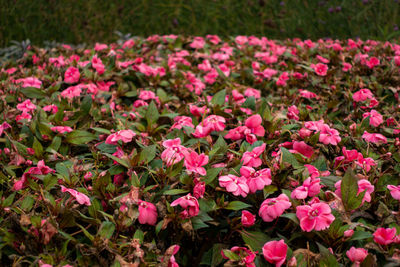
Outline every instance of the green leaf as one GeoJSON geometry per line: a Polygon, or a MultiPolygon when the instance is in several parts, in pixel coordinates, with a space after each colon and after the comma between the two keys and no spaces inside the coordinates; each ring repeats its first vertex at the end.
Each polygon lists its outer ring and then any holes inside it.
{"type": "Polygon", "coordinates": [[[160,115],[156,106],[153,100],[148,106],[147,109],[145,116],[146,119],[148,123],[148,124],[152,125],[151,124],[157,121],[160,116],[160,115]]]}
{"type": "Polygon", "coordinates": [[[249,109],[255,110],[256,108],[256,102],[254,97],[252,96],[250,97],[248,97],[244,103],[243,102],[242,107],[247,108],[251,108],[249,109]]]}
{"type": "Polygon", "coordinates": [[[86,237],[89,238],[90,241],[93,241],[94,240],[94,236],[87,231],[84,227],[79,224],[75,224],[79,227],[80,227],[86,237]]]}
{"type": "Polygon", "coordinates": [[[358,180],[355,176],[351,168],[348,168],[342,180],[341,185],[341,192],[343,204],[346,210],[349,211],[353,210],[359,207],[360,207],[365,191],[357,196],[358,190],[358,180]]]}
{"type": "Polygon", "coordinates": [[[96,135],[93,134],[89,132],[81,130],[75,130],[67,134],[66,139],[67,142],[71,144],[78,145],[86,144],[91,141],[95,140],[97,138],[96,135]]]}
{"type": "Polygon", "coordinates": [[[245,243],[250,246],[253,251],[262,251],[262,248],[265,243],[270,239],[269,236],[261,232],[255,231],[247,231],[243,230],[242,232],[241,230],[241,235],[245,243]]]}
{"type": "Polygon", "coordinates": [[[362,240],[370,238],[374,237],[373,236],[371,233],[363,231],[355,231],[351,238],[349,239],[352,241],[358,240],[362,240]]]}
{"type": "Polygon", "coordinates": [[[26,196],[28,197],[25,197],[21,204],[21,209],[23,209],[25,211],[30,211],[35,201],[31,196],[26,196]]]}
{"type": "Polygon", "coordinates": [[[225,209],[232,210],[240,210],[245,209],[251,207],[251,205],[245,203],[240,201],[233,201],[229,203],[225,208],[225,209]]]}
{"type": "Polygon", "coordinates": [[[15,192],[13,193],[6,198],[6,199],[2,201],[2,205],[3,207],[7,207],[11,206],[14,200],[16,194],[15,192]]]}
{"type": "Polygon", "coordinates": [[[167,195],[175,195],[182,194],[190,192],[189,191],[185,189],[170,189],[172,190],[167,190],[162,194],[167,195]]]}
{"type": "Polygon", "coordinates": [[[217,208],[216,201],[215,203],[214,199],[206,199],[202,198],[198,200],[200,209],[202,211],[207,212],[215,210],[217,208]]]}
{"type": "Polygon", "coordinates": [[[292,153],[289,152],[286,148],[282,147],[280,148],[282,155],[282,162],[286,162],[290,164],[295,168],[298,168],[303,167],[297,160],[292,153]]]}
{"type": "Polygon", "coordinates": [[[134,238],[134,239],[138,239],[142,245],[144,238],[144,234],[142,230],[138,229],[135,231],[134,238]]]}
{"type": "Polygon", "coordinates": [[[129,169],[129,162],[126,161],[128,160],[121,159],[117,157],[107,153],[102,153],[105,155],[110,158],[114,160],[123,166],[129,169]]]}
{"type": "Polygon", "coordinates": [[[235,253],[230,250],[226,249],[223,249],[223,252],[225,256],[226,257],[233,261],[238,261],[240,260],[240,256],[239,255],[235,253]]]}
{"type": "Polygon", "coordinates": [[[299,224],[299,221],[295,213],[285,213],[280,216],[280,217],[289,219],[291,220],[297,224],[299,224]]]}
{"type": "Polygon", "coordinates": [[[153,160],[155,158],[156,154],[156,145],[151,145],[144,148],[143,149],[140,154],[139,162],[145,161],[146,164],[153,160]]]}
{"type": "Polygon", "coordinates": [[[106,221],[102,223],[100,227],[99,232],[98,232],[101,237],[108,239],[110,239],[113,234],[115,230],[115,226],[113,222],[107,221],[106,221]]]}
{"type": "Polygon", "coordinates": [[[213,97],[211,101],[212,104],[215,105],[223,106],[225,102],[226,92],[225,88],[224,90],[222,90],[216,93],[213,97]]]}
{"type": "Polygon", "coordinates": [[[41,99],[45,97],[46,96],[45,92],[37,88],[33,87],[27,87],[25,88],[21,88],[20,90],[26,97],[31,98],[41,99]]]}
{"type": "Polygon", "coordinates": [[[213,182],[214,180],[218,175],[223,168],[221,167],[217,168],[215,168],[209,169],[207,171],[207,173],[204,179],[203,180],[207,185],[213,182]]]}
{"type": "Polygon", "coordinates": [[[34,137],[33,148],[35,152],[35,156],[39,158],[42,156],[43,152],[43,147],[39,141],[35,138],[34,137]]]}

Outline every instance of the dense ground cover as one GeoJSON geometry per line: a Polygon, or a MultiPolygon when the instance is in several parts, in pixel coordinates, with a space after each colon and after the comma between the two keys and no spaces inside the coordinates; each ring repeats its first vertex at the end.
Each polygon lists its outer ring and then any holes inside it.
{"type": "Polygon", "coordinates": [[[13,40],[20,41],[29,39],[35,45],[43,46],[43,41],[55,41],[74,44],[102,42],[114,42],[118,36],[109,33],[118,31],[136,36],[148,36],[152,34],[177,34],[196,35],[217,34],[225,37],[243,34],[265,36],[276,39],[293,38],[311,39],[316,40],[323,37],[340,38],[358,37],[364,39],[392,40],[399,37],[400,4],[398,0],[308,0],[298,1],[276,0],[149,0],[123,0],[115,1],[85,0],[54,1],[46,0],[0,0],[0,47],[9,46],[13,40]]]}
{"type": "Polygon", "coordinates": [[[365,41],[301,40],[275,41],[263,38],[241,36],[223,41],[217,36],[187,38],[171,35],[132,39],[120,43],[98,44],[89,48],[74,48],[67,45],[47,50],[31,46],[20,60],[4,62],[0,74],[0,175],[1,189],[0,244],[1,262],[5,265],[122,266],[214,266],[223,265],[267,266],[271,264],[294,266],[395,265],[399,263],[400,232],[399,221],[400,126],[399,119],[400,46],[389,42],[365,41]]]}

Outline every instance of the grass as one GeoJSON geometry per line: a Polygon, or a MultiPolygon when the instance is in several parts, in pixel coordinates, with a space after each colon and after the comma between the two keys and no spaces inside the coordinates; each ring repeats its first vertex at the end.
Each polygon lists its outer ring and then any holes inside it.
{"type": "Polygon", "coordinates": [[[279,39],[298,37],[304,39],[316,39],[325,37],[340,38],[359,37],[363,39],[391,40],[397,38],[400,34],[396,24],[399,19],[399,2],[394,0],[371,0],[367,1],[355,0],[290,0],[286,1],[270,0],[149,0],[123,0],[119,1],[73,0],[66,1],[46,0],[0,0],[0,46],[8,46],[12,40],[20,41],[28,39],[34,44],[42,45],[44,40],[63,42],[75,44],[113,41],[118,37],[112,33],[118,31],[140,36],[147,36],[153,34],[177,34],[194,35],[217,34],[221,36],[248,35],[266,36],[270,38],[279,39]]]}

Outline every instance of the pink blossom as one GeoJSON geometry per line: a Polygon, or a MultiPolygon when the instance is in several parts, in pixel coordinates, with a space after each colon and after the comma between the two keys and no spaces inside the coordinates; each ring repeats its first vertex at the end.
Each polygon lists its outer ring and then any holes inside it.
{"type": "Polygon", "coordinates": [[[79,81],[80,75],[79,69],[75,67],[69,67],[66,71],[64,75],[64,81],[67,83],[75,83],[79,81]]]}
{"type": "Polygon", "coordinates": [[[316,74],[320,76],[326,76],[328,70],[328,66],[322,63],[318,63],[314,65],[313,63],[311,66],[311,68],[313,68],[316,74]]]}
{"type": "Polygon", "coordinates": [[[346,253],[347,257],[353,262],[356,267],[360,266],[360,265],[368,255],[368,251],[366,249],[362,248],[355,248],[353,245],[346,253]]]}
{"type": "Polygon", "coordinates": [[[259,158],[261,154],[265,151],[266,145],[264,142],[261,146],[256,147],[251,151],[246,151],[243,155],[241,161],[242,161],[244,166],[253,167],[257,167],[261,166],[262,162],[263,161],[259,158]]]}
{"type": "Polygon", "coordinates": [[[144,224],[155,225],[157,221],[157,209],[155,205],[149,202],[139,200],[138,205],[139,216],[138,219],[140,224],[144,224]]]}
{"type": "MultiPolygon", "coordinates": [[[[357,196],[361,193],[365,191],[365,194],[362,201],[362,205],[366,200],[366,202],[370,202],[371,200],[371,194],[374,190],[374,186],[367,180],[366,179],[362,179],[357,182],[358,184],[358,189],[357,196]]],[[[335,194],[341,197],[341,180],[340,180],[334,184],[336,189],[335,194]]]]}
{"type": "Polygon", "coordinates": [[[318,195],[320,191],[321,187],[319,178],[315,178],[309,177],[304,181],[302,186],[297,187],[291,194],[291,197],[295,199],[304,199],[307,197],[312,197],[318,195]]]}
{"type": "Polygon", "coordinates": [[[10,126],[7,122],[3,122],[0,126],[0,137],[6,129],[11,128],[11,124],[10,126]]]}
{"type": "Polygon", "coordinates": [[[257,99],[261,97],[261,93],[260,90],[259,90],[252,88],[247,88],[244,93],[244,95],[248,97],[252,97],[252,96],[257,99]]]}
{"type": "Polygon", "coordinates": [[[312,147],[308,145],[303,141],[299,142],[298,141],[294,141],[293,144],[293,149],[289,151],[293,153],[299,153],[308,158],[312,158],[311,157],[314,153],[314,151],[312,147]]]}
{"type": "Polygon", "coordinates": [[[227,174],[229,175],[219,177],[219,184],[220,186],[225,188],[229,193],[230,191],[233,195],[237,196],[241,195],[242,197],[246,197],[249,192],[249,188],[247,184],[247,179],[243,177],[238,177],[234,175],[230,174],[227,174]]]}
{"type": "Polygon", "coordinates": [[[40,89],[42,84],[42,83],[38,78],[34,77],[26,77],[28,78],[23,78],[15,80],[15,83],[22,83],[22,87],[24,88],[28,87],[32,87],[40,89]]]}
{"type": "Polygon", "coordinates": [[[391,196],[395,199],[400,201],[400,185],[398,186],[391,185],[387,185],[387,187],[390,191],[391,196]]]}
{"type": "Polygon", "coordinates": [[[262,203],[259,210],[259,216],[266,222],[271,222],[283,214],[285,210],[289,209],[292,205],[288,197],[284,194],[280,194],[278,197],[274,198],[265,199],[262,203]]]}
{"type": "Polygon", "coordinates": [[[383,143],[386,144],[387,142],[387,138],[381,134],[375,133],[369,133],[365,131],[363,132],[362,138],[368,142],[375,143],[375,144],[379,144],[383,143]]]}
{"type": "Polygon", "coordinates": [[[379,125],[383,123],[383,117],[380,113],[375,110],[371,110],[370,112],[367,112],[363,114],[363,118],[367,118],[369,115],[369,121],[370,125],[375,126],[373,127],[378,127],[379,125]]]}
{"type": "Polygon", "coordinates": [[[347,72],[347,71],[351,70],[352,66],[350,63],[343,62],[342,65],[343,65],[342,70],[343,72],[347,72]]]}
{"type": "Polygon", "coordinates": [[[79,97],[81,95],[82,91],[82,87],[79,85],[75,85],[77,86],[71,86],[66,89],[60,93],[63,98],[67,98],[71,100],[75,97],[79,97]]]}
{"type": "Polygon", "coordinates": [[[165,162],[166,162],[167,166],[173,165],[179,162],[185,157],[185,153],[187,152],[187,148],[181,145],[181,141],[180,138],[175,138],[177,139],[172,139],[164,141],[163,144],[164,148],[167,148],[162,152],[161,157],[161,159],[165,162]]]}
{"type": "Polygon", "coordinates": [[[203,198],[205,191],[205,182],[201,182],[200,180],[196,179],[194,181],[195,185],[193,189],[193,196],[198,199],[201,198],[203,198]]]}
{"type": "Polygon", "coordinates": [[[58,106],[57,106],[53,104],[51,105],[47,105],[42,108],[43,110],[47,112],[51,112],[52,114],[56,114],[58,110],[58,106]]]}
{"type": "Polygon", "coordinates": [[[245,130],[248,129],[246,126],[238,126],[238,127],[231,129],[227,132],[229,133],[225,135],[226,140],[227,139],[236,140],[240,140],[244,138],[245,135],[244,134],[245,130]]]}
{"type": "Polygon", "coordinates": [[[128,143],[132,141],[132,138],[136,136],[136,133],[129,129],[127,130],[122,130],[112,134],[108,136],[105,142],[106,144],[117,145],[117,143],[120,139],[123,143],[128,143]]]}
{"type": "MultiPolygon", "coordinates": [[[[231,248],[230,251],[234,253],[240,257],[239,263],[239,266],[253,267],[257,267],[256,266],[254,262],[256,255],[257,252],[253,252],[249,249],[245,247],[241,247],[235,246],[231,248]]],[[[221,249],[221,254],[224,259],[229,259],[225,254],[223,249],[222,251],[221,249]]]]}
{"type": "Polygon", "coordinates": [[[350,229],[345,231],[344,232],[344,237],[352,237],[354,233],[354,230],[350,229]]]}
{"type": "Polygon", "coordinates": [[[331,223],[336,219],[331,213],[331,209],[328,204],[324,203],[315,203],[310,205],[296,206],[296,215],[300,221],[300,226],[303,231],[309,232],[315,229],[317,231],[323,230],[329,227],[331,223]]]}
{"type": "Polygon", "coordinates": [[[19,104],[16,105],[17,109],[23,112],[28,113],[36,109],[36,105],[33,104],[30,99],[28,99],[23,102],[19,104]]]}
{"type": "Polygon", "coordinates": [[[289,119],[299,120],[299,112],[298,108],[294,105],[293,105],[288,108],[287,117],[289,119]]]}
{"type": "Polygon", "coordinates": [[[189,105],[190,111],[194,116],[199,117],[203,116],[203,114],[207,114],[209,111],[210,110],[206,107],[208,106],[204,106],[200,108],[200,107],[193,105],[189,105]]]}
{"type": "Polygon", "coordinates": [[[79,204],[85,204],[86,206],[90,206],[91,204],[89,197],[84,194],[73,189],[69,189],[61,185],[61,190],[63,193],[67,192],[76,199],[79,204]]]}
{"type": "Polygon", "coordinates": [[[256,216],[248,211],[247,210],[243,210],[241,216],[241,222],[244,227],[250,227],[254,225],[256,216]]]}
{"type": "Polygon", "coordinates": [[[308,99],[317,98],[317,95],[314,93],[307,90],[299,89],[300,96],[308,99]]]}
{"type": "Polygon", "coordinates": [[[327,144],[337,145],[341,140],[339,133],[336,129],[333,129],[326,125],[324,125],[321,130],[320,132],[319,141],[324,144],[329,145],[327,144]]]}
{"type": "Polygon", "coordinates": [[[258,136],[264,136],[265,132],[265,130],[263,126],[261,125],[262,123],[262,119],[260,115],[258,114],[251,116],[245,120],[245,126],[249,128],[250,129],[252,134],[254,134],[258,136]]]}
{"type": "Polygon", "coordinates": [[[375,57],[371,57],[366,63],[367,66],[371,69],[375,68],[374,67],[379,65],[380,64],[380,60],[379,59],[375,57]]]}
{"type": "Polygon", "coordinates": [[[179,198],[172,202],[171,205],[173,207],[178,205],[182,207],[184,210],[181,214],[182,218],[188,218],[193,217],[198,215],[199,211],[199,204],[196,198],[190,195],[190,193],[185,196],[179,198]]]}
{"type": "Polygon", "coordinates": [[[206,175],[206,170],[202,166],[206,165],[207,164],[209,159],[208,156],[203,153],[199,155],[194,151],[190,152],[190,154],[187,150],[187,152],[184,159],[184,164],[186,168],[189,173],[196,173],[203,176],[206,175]]]}
{"type": "Polygon", "coordinates": [[[368,99],[372,99],[374,97],[372,93],[369,89],[361,89],[353,94],[353,100],[357,102],[361,102],[366,100],[368,99]]]}
{"type": "Polygon", "coordinates": [[[204,127],[205,127],[211,130],[212,131],[223,131],[225,128],[225,123],[226,121],[224,117],[216,115],[211,115],[207,117],[206,117],[203,122],[204,127]]]}
{"type": "Polygon", "coordinates": [[[93,56],[91,63],[92,63],[92,67],[96,70],[99,75],[102,75],[104,73],[105,69],[105,68],[104,64],[103,64],[101,59],[97,57],[97,55],[93,56]]]}
{"type": "Polygon", "coordinates": [[[379,244],[382,245],[388,245],[394,242],[394,240],[396,236],[396,228],[384,228],[380,227],[374,232],[373,237],[374,241],[379,244]]]}
{"type": "Polygon", "coordinates": [[[242,166],[240,170],[242,177],[246,178],[250,193],[254,193],[258,190],[262,190],[266,185],[270,185],[272,183],[271,176],[271,172],[269,168],[267,168],[260,170],[256,171],[256,170],[250,167],[246,166],[242,166]]]}
{"type": "Polygon", "coordinates": [[[275,264],[276,267],[278,267],[282,266],[286,259],[286,256],[288,247],[285,243],[283,239],[282,240],[276,241],[270,241],[264,244],[264,245],[262,249],[265,260],[272,264],[275,264]]]}
{"type": "Polygon", "coordinates": [[[176,116],[174,119],[174,123],[170,129],[182,129],[183,126],[188,126],[186,127],[194,128],[194,126],[192,122],[192,118],[187,116],[176,116]]]}
{"type": "Polygon", "coordinates": [[[68,133],[73,131],[74,130],[70,127],[68,126],[57,126],[49,128],[54,132],[63,133],[67,132],[68,133]]]}

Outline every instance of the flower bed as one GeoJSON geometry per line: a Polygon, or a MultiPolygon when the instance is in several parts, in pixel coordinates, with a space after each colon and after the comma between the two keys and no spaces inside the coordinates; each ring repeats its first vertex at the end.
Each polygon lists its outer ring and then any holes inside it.
{"type": "Polygon", "coordinates": [[[399,199],[400,147],[399,133],[400,45],[371,41],[293,40],[275,41],[262,38],[239,36],[231,40],[222,40],[216,36],[187,38],[171,35],[129,40],[108,45],[97,44],[91,49],[73,48],[67,45],[49,50],[31,47],[20,61],[5,63],[1,69],[0,123],[1,239],[1,259],[5,264],[71,266],[216,266],[224,264],[250,266],[329,266],[354,265],[369,266],[400,263],[399,199]]]}

